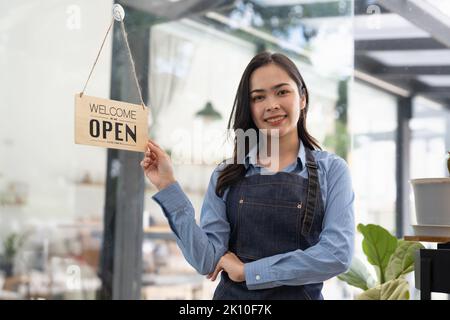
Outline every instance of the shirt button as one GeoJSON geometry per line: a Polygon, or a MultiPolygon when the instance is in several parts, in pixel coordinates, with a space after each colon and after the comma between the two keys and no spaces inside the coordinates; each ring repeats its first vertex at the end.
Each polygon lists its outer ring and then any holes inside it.
{"type": "Polygon", "coordinates": [[[260,275],[256,275],[255,279],[256,277],[256,280],[260,280],[261,279],[260,275]]]}

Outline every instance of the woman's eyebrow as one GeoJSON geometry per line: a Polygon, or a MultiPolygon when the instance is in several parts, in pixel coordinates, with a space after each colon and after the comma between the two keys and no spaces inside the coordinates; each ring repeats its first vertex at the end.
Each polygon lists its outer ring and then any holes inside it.
{"type": "MultiPolygon", "coordinates": [[[[274,90],[285,85],[290,85],[287,83],[282,83],[278,84],[272,87],[271,90],[274,90]]],[[[261,89],[255,89],[251,91],[250,94],[254,92],[264,92],[267,90],[261,89]]]]}

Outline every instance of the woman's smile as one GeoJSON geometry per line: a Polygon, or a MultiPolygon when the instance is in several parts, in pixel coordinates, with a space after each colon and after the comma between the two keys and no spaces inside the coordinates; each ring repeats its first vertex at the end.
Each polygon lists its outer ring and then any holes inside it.
{"type": "Polygon", "coordinates": [[[287,115],[282,115],[278,116],[273,116],[268,118],[264,120],[265,122],[272,126],[278,126],[282,124],[287,117],[287,115]]]}

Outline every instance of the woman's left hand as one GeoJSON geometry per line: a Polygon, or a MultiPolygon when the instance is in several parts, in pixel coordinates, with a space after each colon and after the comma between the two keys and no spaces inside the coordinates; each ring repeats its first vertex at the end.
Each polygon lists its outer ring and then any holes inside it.
{"type": "Polygon", "coordinates": [[[212,273],[208,274],[207,278],[212,280],[210,281],[215,281],[218,275],[222,270],[226,272],[231,280],[235,282],[241,282],[245,281],[244,264],[234,253],[229,251],[223,255],[220,259],[215,269],[212,273]]]}

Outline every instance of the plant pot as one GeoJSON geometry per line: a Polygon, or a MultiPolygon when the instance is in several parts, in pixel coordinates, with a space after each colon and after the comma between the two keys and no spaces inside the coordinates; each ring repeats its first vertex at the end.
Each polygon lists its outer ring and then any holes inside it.
{"type": "Polygon", "coordinates": [[[422,225],[441,225],[450,226],[450,178],[427,178],[425,179],[414,179],[410,181],[412,185],[414,194],[416,214],[417,224],[422,225]]]}

